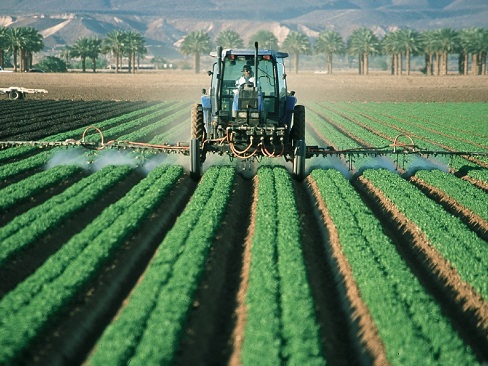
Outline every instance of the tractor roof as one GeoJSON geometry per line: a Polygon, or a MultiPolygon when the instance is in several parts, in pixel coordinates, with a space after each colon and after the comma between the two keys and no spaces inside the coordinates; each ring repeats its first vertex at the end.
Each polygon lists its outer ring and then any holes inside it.
{"type": "MultiPolygon", "coordinates": [[[[254,56],[256,50],[252,49],[224,49],[222,52],[222,60],[231,55],[240,56],[254,56]]],[[[258,56],[270,56],[275,59],[278,58],[285,58],[289,56],[289,54],[285,52],[278,51],[265,49],[258,49],[258,56]]],[[[210,52],[210,56],[217,58],[218,56],[217,51],[210,52]]]]}

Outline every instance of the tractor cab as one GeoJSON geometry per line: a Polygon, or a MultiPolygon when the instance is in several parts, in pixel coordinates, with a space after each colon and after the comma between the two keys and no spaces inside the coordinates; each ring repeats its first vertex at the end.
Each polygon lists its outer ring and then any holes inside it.
{"type": "Polygon", "coordinates": [[[220,49],[216,52],[211,52],[211,56],[216,58],[213,68],[209,73],[212,77],[210,92],[202,97],[202,103],[204,110],[206,107],[205,120],[208,135],[214,135],[216,131],[211,127],[218,127],[225,128],[229,126],[279,126],[289,128],[292,114],[296,101],[294,94],[288,95],[287,90],[284,60],[288,55],[287,53],[263,49],[250,50],[230,49],[224,50],[220,49]]]}

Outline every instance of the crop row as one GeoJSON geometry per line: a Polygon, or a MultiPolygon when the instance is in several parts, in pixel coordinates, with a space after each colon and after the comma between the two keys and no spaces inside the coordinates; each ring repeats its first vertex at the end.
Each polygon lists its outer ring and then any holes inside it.
{"type": "Polygon", "coordinates": [[[315,318],[314,307],[301,248],[300,223],[290,176],[284,168],[263,167],[258,170],[258,192],[254,234],[252,240],[249,285],[245,301],[247,309],[245,332],[242,353],[242,361],[245,365],[268,364],[281,364],[285,361],[290,364],[325,365],[319,340],[319,333],[315,318]]]}
{"type": "Polygon", "coordinates": [[[416,187],[396,174],[383,169],[367,170],[362,175],[369,180],[389,198],[391,202],[424,232],[430,242],[457,271],[463,280],[472,285],[483,298],[488,299],[488,284],[486,280],[486,268],[488,268],[488,248],[485,241],[479,238],[474,232],[470,230],[456,217],[449,214],[438,204],[428,198],[416,187]]]}
{"type": "Polygon", "coordinates": [[[486,204],[486,193],[464,180],[458,178],[451,174],[437,170],[427,171],[429,170],[420,170],[414,175],[418,178],[432,186],[437,188],[444,192],[449,197],[481,217],[488,222],[488,212],[486,204]]]}
{"type": "MultiPolygon", "coordinates": [[[[0,364],[6,364],[15,361],[21,352],[53,322],[57,314],[67,310],[71,300],[86,287],[89,282],[124,242],[128,236],[132,234],[168,193],[182,173],[181,166],[156,168],[121,199],[106,209],[79,233],[75,235],[30,276],[2,298],[0,302],[0,311],[2,315],[0,322],[0,364]]],[[[94,189],[97,183],[92,183],[94,189]]]]}
{"type": "MultiPolygon", "coordinates": [[[[403,364],[470,363],[475,362],[474,356],[459,338],[437,303],[425,290],[399,254],[395,246],[384,233],[382,225],[365,205],[359,195],[348,181],[336,170],[320,170],[313,170],[311,175],[320,193],[319,199],[323,201],[337,232],[341,250],[346,257],[362,299],[371,315],[385,348],[388,361],[394,364],[403,364]]],[[[354,310],[359,314],[357,305],[354,310]]]]}
{"type": "Polygon", "coordinates": [[[94,365],[121,364],[168,364],[174,359],[185,325],[185,321],[192,306],[194,295],[205,268],[205,264],[209,250],[227,207],[230,197],[235,173],[233,167],[211,167],[205,174],[184,211],[163,240],[145,273],[143,279],[133,291],[126,305],[98,341],[88,363],[94,365]]]}
{"type": "Polygon", "coordinates": [[[410,125],[414,125],[427,130],[435,130],[443,133],[447,133],[454,139],[461,138],[484,144],[488,135],[488,129],[486,126],[485,121],[488,110],[486,103],[384,103],[356,103],[347,105],[357,112],[369,115],[380,115],[394,116],[397,120],[406,121],[410,125]]]}
{"type": "MultiPolygon", "coordinates": [[[[141,109],[141,103],[127,102],[80,102],[76,105],[71,105],[70,108],[57,108],[52,102],[46,105],[47,110],[39,116],[36,114],[31,116],[27,115],[23,115],[17,116],[18,111],[13,112],[10,116],[10,123],[6,124],[2,130],[1,139],[31,140],[62,131],[69,131],[84,126],[90,125],[118,115],[129,113],[137,109],[141,109]],[[49,106],[55,107],[51,114],[49,114],[49,106]]],[[[145,106],[149,106],[152,104],[146,103],[145,106]]]]}
{"type": "Polygon", "coordinates": [[[16,217],[6,225],[0,228],[0,240],[2,244],[0,248],[0,266],[3,265],[8,258],[15,253],[34,243],[40,236],[54,229],[63,222],[63,220],[72,215],[77,211],[82,209],[88,204],[96,200],[119,181],[129,174],[131,170],[130,167],[125,166],[119,167],[109,166],[104,169],[83,179],[70,187],[60,194],[53,197],[42,204],[35,207],[21,215],[16,217]]]}
{"type": "Polygon", "coordinates": [[[81,168],[75,166],[68,165],[64,166],[59,166],[49,170],[41,172],[19,182],[10,185],[0,190],[0,195],[3,199],[0,203],[0,213],[4,212],[9,208],[25,201],[31,198],[40,192],[54,186],[59,184],[67,178],[80,172],[81,168]]]}

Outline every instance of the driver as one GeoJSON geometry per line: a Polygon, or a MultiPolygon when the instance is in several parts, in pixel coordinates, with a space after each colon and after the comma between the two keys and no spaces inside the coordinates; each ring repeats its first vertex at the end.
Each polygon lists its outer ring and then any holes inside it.
{"type": "Polygon", "coordinates": [[[236,82],[236,86],[242,86],[242,85],[250,83],[250,84],[254,84],[255,79],[250,65],[244,65],[242,69],[242,75],[236,82]]]}

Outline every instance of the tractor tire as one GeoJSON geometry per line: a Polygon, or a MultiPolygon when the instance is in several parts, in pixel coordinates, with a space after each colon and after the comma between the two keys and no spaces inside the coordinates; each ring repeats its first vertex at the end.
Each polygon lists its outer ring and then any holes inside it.
{"type": "Polygon", "coordinates": [[[295,142],[296,141],[301,140],[305,141],[305,107],[302,105],[296,105],[294,108],[293,123],[290,134],[291,140],[295,142]]]}
{"type": "Polygon", "coordinates": [[[201,176],[202,166],[200,149],[200,145],[201,141],[196,138],[192,138],[190,142],[190,176],[193,180],[197,181],[199,180],[201,176]]]}
{"type": "Polygon", "coordinates": [[[293,176],[296,180],[301,181],[305,178],[305,171],[306,149],[306,145],[304,140],[298,140],[294,149],[293,166],[293,176]]]}
{"type": "Polygon", "coordinates": [[[205,140],[205,129],[204,122],[203,109],[201,104],[193,104],[191,111],[191,138],[194,139],[194,138],[202,142],[205,140]]]}
{"type": "Polygon", "coordinates": [[[21,92],[14,90],[9,92],[9,98],[10,100],[14,100],[23,99],[23,94],[21,92]]]}

